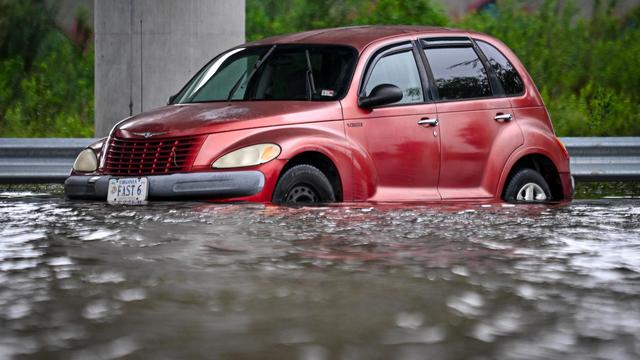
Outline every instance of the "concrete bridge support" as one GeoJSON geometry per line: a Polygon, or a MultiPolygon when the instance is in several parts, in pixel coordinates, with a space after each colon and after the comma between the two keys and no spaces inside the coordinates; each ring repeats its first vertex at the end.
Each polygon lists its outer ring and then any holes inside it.
{"type": "Polygon", "coordinates": [[[95,105],[96,133],[98,137],[106,136],[114,124],[124,118],[165,104],[169,96],[177,92],[195,72],[214,56],[225,49],[244,42],[245,16],[245,0],[94,0],[95,44],[95,105]]]}

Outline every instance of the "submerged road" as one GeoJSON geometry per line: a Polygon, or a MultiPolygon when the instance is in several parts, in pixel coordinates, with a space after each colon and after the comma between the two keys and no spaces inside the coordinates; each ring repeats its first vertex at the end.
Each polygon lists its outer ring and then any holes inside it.
{"type": "Polygon", "coordinates": [[[202,203],[157,203],[141,207],[117,207],[95,202],[68,201],[57,195],[22,192],[0,192],[0,358],[57,359],[174,359],[178,358],[269,359],[636,359],[640,357],[640,199],[579,200],[567,205],[506,206],[502,205],[345,205],[328,207],[288,208],[250,204],[221,205],[202,203]]]}

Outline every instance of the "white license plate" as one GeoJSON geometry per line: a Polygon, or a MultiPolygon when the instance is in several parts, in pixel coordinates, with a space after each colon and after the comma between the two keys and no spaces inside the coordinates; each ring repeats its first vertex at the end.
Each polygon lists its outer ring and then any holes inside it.
{"type": "Polygon", "coordinates": [[[107,200],[109,204],[120,204],[135,205],[146,204],[148,193],[148,179],[144,177],[139,178],[132,178],[110,179],[109,184],[107,200]]]}

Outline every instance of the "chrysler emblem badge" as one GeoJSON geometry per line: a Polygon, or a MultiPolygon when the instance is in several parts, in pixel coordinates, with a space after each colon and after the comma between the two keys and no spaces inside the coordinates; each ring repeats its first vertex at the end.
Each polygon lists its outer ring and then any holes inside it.
{"type": "Polygon", "coordinates": [[[151,138],[149,137],[160,135],[168,133],[166,132],[132,132],[132,134],[146,138],[151,138]]]}

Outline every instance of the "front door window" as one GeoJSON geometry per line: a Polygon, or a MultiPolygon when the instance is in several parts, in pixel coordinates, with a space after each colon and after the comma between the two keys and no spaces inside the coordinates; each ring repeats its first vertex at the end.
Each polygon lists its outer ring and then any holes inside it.
{"type": "Polygon", "coordinates": [[[367,97],[375,87],[382,84],[391,84],[400,88],[403,93],[403,97],[397,104],[419,103],[424,101],[420,77],[412,51],[409,49],[404,51],[392,53],[381,58],[377,62],[372,70],[368,81],[365,88],[365,92],[367,97]]]}

